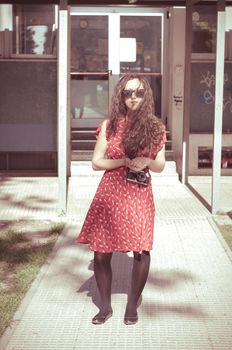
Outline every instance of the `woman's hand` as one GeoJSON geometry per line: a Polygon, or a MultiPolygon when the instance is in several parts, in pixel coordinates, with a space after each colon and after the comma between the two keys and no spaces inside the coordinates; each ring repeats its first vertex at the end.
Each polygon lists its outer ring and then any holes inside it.
{"type": "Polygon", "coordinates": [[[126,158],[126,166],[132,170],[135,171],[142,171],[142,170],[150,165],[151,159],[146,157],[137,157],[133,159],[126,158]]]}

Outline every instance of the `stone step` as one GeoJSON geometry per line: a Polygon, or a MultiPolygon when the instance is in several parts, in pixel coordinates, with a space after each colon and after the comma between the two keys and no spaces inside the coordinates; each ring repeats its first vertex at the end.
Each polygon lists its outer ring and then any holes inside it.
{"type": "Polygon", "coordinates": [[[81,140],[77,139],[79,140],[72,140],[71,145],[72,150],[88,150],[86,151],[92,150],[93,152],[96,142],[96,140],[81,140]]]}
{"type": "MultiPolygon", "coordinates": [[[[92,150],[91,145],[89,145],[89,149],[82,149],[80,148],[76,149],[72,149],[71,160],[74,161],[90,161],[92,158],[93,152],[93,148],[92,150]]],[[[173,150],[165,150],[165,153],[166,161],[174,161],[174,154],[173,150]]]]}
{"type": "Polygon", "coordinates": [[[91,161],[93,155],[93,151],[91,150],[80,150],[82,151],[76,150],[72,150],[71,156],[71,160],[74,161],[91,161]]]}
{"type": "Polygon", "coordinates": [[[72,129],[71,136],[72,134],[72,141],[75,140],[91,140],[96,141],[96,130],[84,130],[72,129]]]}
{"type": "MultiPolygon", "coordinates": [[[[92,178],[101,177],[104,172],[105,171],[95,171],[92,169],[91,162],[89,161],[72,161],[71,164],[71,175],[74,176],[79,176],[84,178],[88,177],[89,178],[94,177],[92,178]]],[[[170,181],[174,180],[175,181],[180,179],[176,170],[176,163],[173,161],[166,161],[165,167],[163,171],[161,173],[157,173],[151,172],[152,179],[153,178],[165,179],[165,181],[170,180],[170,181]]],[[[89,184],[89,179],[88,182],[89,184]]]]}

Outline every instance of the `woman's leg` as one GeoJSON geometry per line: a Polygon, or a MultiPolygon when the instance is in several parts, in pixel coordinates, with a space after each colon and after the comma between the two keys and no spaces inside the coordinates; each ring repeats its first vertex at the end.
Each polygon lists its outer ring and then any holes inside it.
{"type": "Polygon", "coordinates": [[[134,259],[132,271],[132,276],[131,287],[126,308],[124,319],[124,324],[135,324],[138,320],[137,311],[137,307],[138,301],[141,295],[147,280],[150,264],[150,254],[148,251],[144,251],[140,254],[134,251],[134,259]]]}
{"type": "Polygon", "coordinates": [[[95,324],[99,324],[103,323],[112,315],[111,300],[111,292],[112,274],[111,263],[112,253],[104,253],[94,252],[94,272],[97,285],[99,290],[101,301],[101,305],[99,313],[93,318],[92,322],[95,324]]]}

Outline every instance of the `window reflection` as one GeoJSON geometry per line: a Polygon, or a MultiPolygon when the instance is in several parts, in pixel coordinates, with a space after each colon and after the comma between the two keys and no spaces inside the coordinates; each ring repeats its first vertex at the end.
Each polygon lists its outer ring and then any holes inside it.
{"type": "Polygon", "coordinates": [[[153,92],[155,107],[155,112],[156,116],[161,117],[161,101],[162,79],[161,71],[162,51],[162,16],[121,16],[121,23],[120,38],[135,38],[136,42],[136,58],[134,62],[130,61],[131,60],[120,62],[120,71],[122,75],[129,72],[135,72],[139,74],[146,75],[146,77],[149,82],[153,92]]]}
{"type": "Polygon", "coordinates": [[[50,55],[55,53],[56,24],[55,21],[55,5],[14,5],[13,10],[13,54],[21,54],[44,55],[50,55]]]}
{"type": "Polygon", "coordinates": [[[193,34],[192,53],[216,53],[216,35],[217,15],[217,11],[216,6],[195,6],[193,11],[192,18],[193,30],[193,34]]]}
{"type": "Polygon", "coordinates": [[[156,72],[161,73],[161,55],[162,51],[161,46],[161,26],[162,19],[161,16],[121,16],[121,25],[120,38],[136,38],[136,62],[121,62],[120,66],[121,68],[121,72],[133,71],[140,72],[156,72]]]}
{"type": "Polygon", "coordinates": [[[85,71],[92,72],[100,72],[108,70],[108,16],[71,16],[71,70],[81,72],[85,71]]]}
{"type": "Polygon", "coordinates": [[[86,15],[80,15],[71,17],[71,98],[72,126],[88,125],[88,119],[92,120],[102,118],[108,115],[108,108],[109,96],[108,91],[109,87],[108,80],[108,16],[86,15]]]}

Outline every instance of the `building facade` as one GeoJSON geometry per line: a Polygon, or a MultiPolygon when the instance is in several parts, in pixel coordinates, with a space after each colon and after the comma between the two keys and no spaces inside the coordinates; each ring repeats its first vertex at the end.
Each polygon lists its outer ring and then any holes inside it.
{"type": "MultiPolygon", "coordinates": [[[[203,1],[191,6],[191,24],[186,19],[186,10],[185,3],[166,1],[149,3],[140,1],[126,4],[119,3],[107,5],[88,2],[84,5],[64,2],[57,4],[48,1],[44,3],[23,1],[19,3],[15,2],[0,5],[0,173],[30,172],[60,176],[65,187],[64,178],[68,175],[72,159],[82,159],[84,153],[91,151],[92,146],[91,135],[99,123],[107,117],[113,88],[121,75],[131,72],[146,76],[153,90],[156,114],[166,125],[171,143],[171,152],[176,163],[179,174],[183,173],[183,139],[186,111],[184,104],[186,85],[186,63],[191,68],[190,95],[188,106],[189,121],[187,157],[188,175],[211,175],[213,166],[213,153],[216,65],[217,1],[203,1]],[[191,37],[191,54],[186,62],[186,44],[191,37]],[[187,31],[187,26],[191,27],[191,32],[187,31]]],[[[225,32],[224,75],[221,156],[221,174],[232,175],[232,33],[229,27],[225,32]]],[[[227,4],[226,8],[230,11],[231,7],[227,4]]]]}

